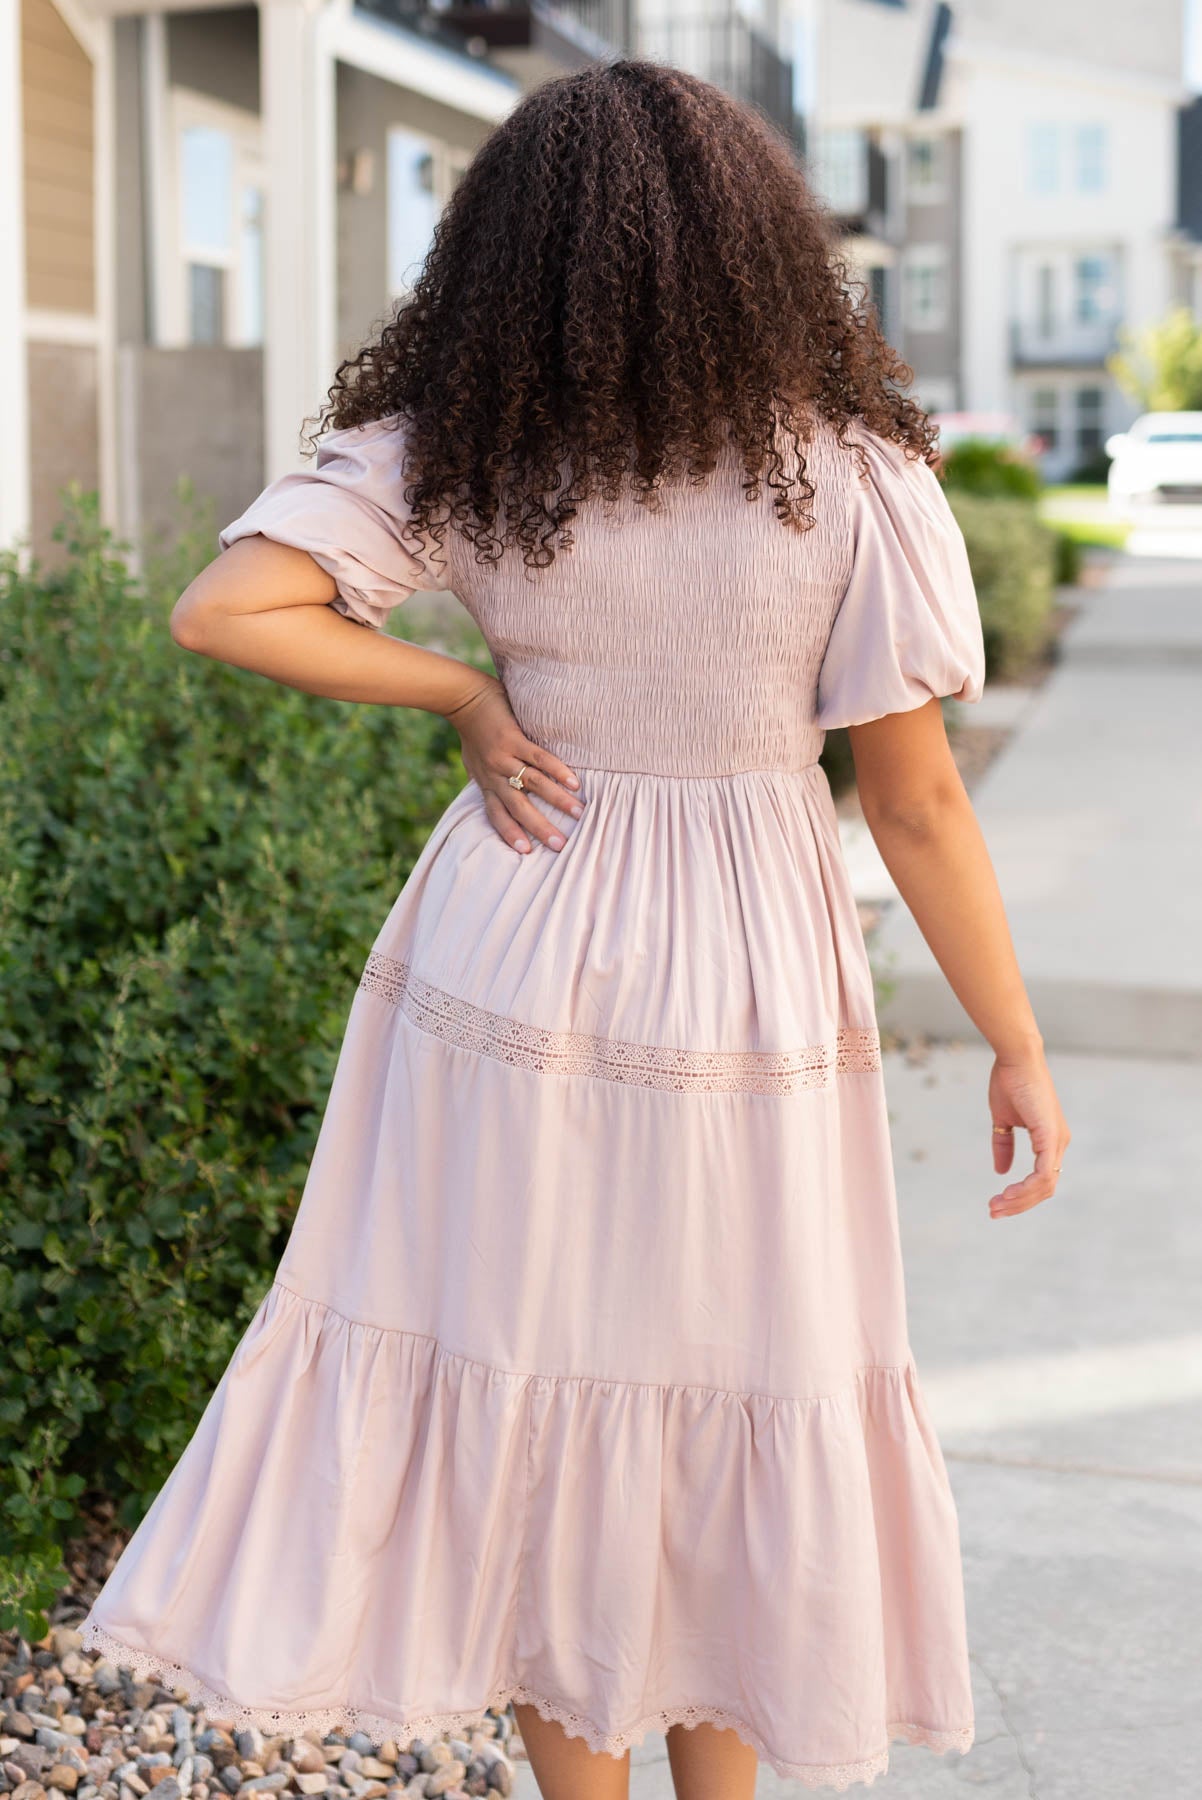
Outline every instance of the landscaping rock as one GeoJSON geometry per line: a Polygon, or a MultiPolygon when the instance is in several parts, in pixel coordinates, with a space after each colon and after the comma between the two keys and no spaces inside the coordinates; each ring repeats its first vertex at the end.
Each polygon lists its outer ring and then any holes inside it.
{"type": "Polygon", "coordinates": [[[33,1645],[13,1634],[0,1633],[0,1800],[243,1800],[295,1797],[302,1800],[467,1800],[468,1794],[510,1794],[513,1770],[503,1748],[513,1730],[508,1713],[484,1714],[468,1734],[457,1730],[447,1738],[373,1741],[363,1729],[284,1735],[241,1721],[233,1705],[227,1713],[211,1712],[155,1679],[135,1679],[131,1668],[85,1648],[74,1619],[82,1594],[70,1594],[71,1618],[55,1620],[45,1640],[33,1645]]]}

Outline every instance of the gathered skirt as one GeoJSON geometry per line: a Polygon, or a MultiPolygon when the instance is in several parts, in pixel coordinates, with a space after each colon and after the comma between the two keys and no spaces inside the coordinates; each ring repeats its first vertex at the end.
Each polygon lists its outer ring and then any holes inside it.
{"type": "Polygon", "coordinates": [[[351,1727],[400,1741],[465,1726],[489,1707],[524,1699],[595,1749],[618,1755],[652,1729],[706,1721],[732,1729],[783,1777],[839,1790],[885,1769],[890,1738],[966,1751],[974,1734],[956,1510],[908,1342],[890,1139],[871,978],[824,771],[810,767],[690,779],[582,768],[583,817],[555,816],[568,844],[518,857],[498,837],[471,782],[437,823],[365,962],[301,1203],[282,1259],[198,1425],[83,1623],[84,1642],[145,1673],[159,1672],[224,1715],[283,1732],[351,1727]]]}

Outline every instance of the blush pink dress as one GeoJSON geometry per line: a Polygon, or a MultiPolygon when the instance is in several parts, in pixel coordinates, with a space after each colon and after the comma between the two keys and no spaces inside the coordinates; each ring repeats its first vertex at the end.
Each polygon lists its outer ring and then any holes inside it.
{"type": "Polygon", "coordinates": [[[396,420],[329,434],[314,466],[277,480],[220,536],[223,546],[255,532],[309,551],[337,580],[339,611],[375,629],[416,589],[453,589],[478,622],[522,728],[580,774],[584,816],[551,812],[568,842],[519,856],[496,833],[470,780],[435,826],[365,960],[304,1194],[283,1257],[194,1432],[86,1618],[84,1642],[232,1717],[279,1732],[355,1728],[400,1741],[457,1727],[514,1698],[613,1755],[674,1723],[729,1726],[784,1778],[841,1790],[886,1768],[890,1738],[966,1751],[973,1729],[957,1513],[908,1342],[891,1148],[871,977],[820,753],[825,729],[982,691],[984,642],[964,543],[934,472],[858,426],[868,471],[822,426],[808,449],[817,524],[802,533],[781,526],[767,496],[748,502],[729,446],[705,486],[664,485],[658,510],[594,499],[580,509],[573,548],[532,573],[516,551],[485,565],[456,533],[440,559],[407,522],[396,420]]]}

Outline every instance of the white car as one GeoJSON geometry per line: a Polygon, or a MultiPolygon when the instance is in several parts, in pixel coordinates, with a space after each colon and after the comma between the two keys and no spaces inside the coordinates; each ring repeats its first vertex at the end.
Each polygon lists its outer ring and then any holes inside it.
{"type": "Polygon", "coordinates": [[[1108,473],[1108,490],[1111,507],[1120,508],[1147,503],[1188,503],[1202,505],[1202,412],[1148,412],[1137,419],[1128,432],[1109,437],[1104,448],[1112,460],[1108,473]]]}

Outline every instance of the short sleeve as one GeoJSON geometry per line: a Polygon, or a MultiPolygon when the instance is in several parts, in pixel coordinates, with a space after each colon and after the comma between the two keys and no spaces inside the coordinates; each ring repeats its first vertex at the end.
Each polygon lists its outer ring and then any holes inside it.
{"type": "Polygon", "coordinates": [[[816,723],[823,729],[862,724],[891,713],[912,710],[935,696],[976,702],[984,687],[985,655],[980,611],[964,538],[938,478],[927,462],[907,457],[902,446],[860,428],[849,440],[862,445],[869,466],[862,476],[852,457],[852,547],[849,579],[836,614],[819,673],[816,723]]]}
{"type": "Polygon", "coordinates": [[[393,417],[328,433],[319,444],[313,467],[287,474],[270,484],[243,514],[218,533],[222,551],[241,538],[257,534],[308,552],[337,583],[337,595],[330,605],[353,620],[379,630],[392,610],[416,590],[442,590],[449,586],[446,560],[436,545],[412,528],[404,501],[404,432],[393,417]]]}

